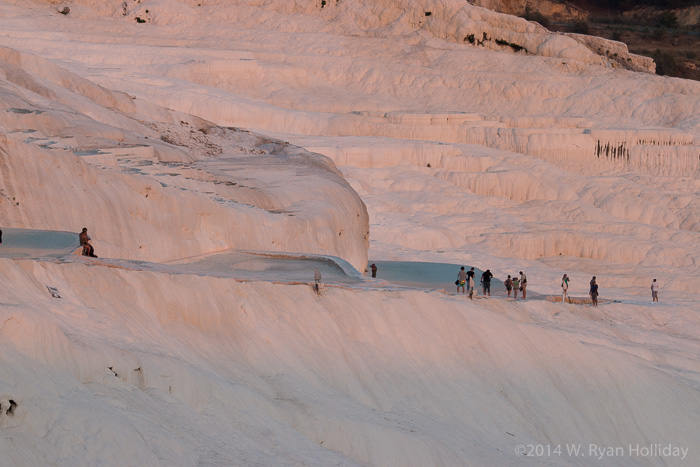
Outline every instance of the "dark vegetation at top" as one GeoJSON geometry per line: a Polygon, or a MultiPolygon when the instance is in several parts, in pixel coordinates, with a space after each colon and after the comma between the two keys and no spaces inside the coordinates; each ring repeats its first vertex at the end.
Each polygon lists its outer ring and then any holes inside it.
{"type": "Polygon", "coordinates": [[[527,6],[522,18],[537,22],[552,31],[569,32],[598,36],[626,43],[631,53],[653,57],[657,66],[657,74],[696,80],[700,80],[700,25],[682,26],[675,9],[700,5],[700,0],[580,0],[564,2],[577,7],[588,14],[588,20],[564,22],[550,18],[527,6]]]}
{"type": "Polygon", "coordinates": [[[698,0],[586,0],[584,1],[571,1],[570,3],[584,8],[589,7],[593,7],[601,9],[608,9],[616,11],[629,11],[635,8],[650,6],[659,9],[675,9],[696,6],[700,3],[698,0]]]}

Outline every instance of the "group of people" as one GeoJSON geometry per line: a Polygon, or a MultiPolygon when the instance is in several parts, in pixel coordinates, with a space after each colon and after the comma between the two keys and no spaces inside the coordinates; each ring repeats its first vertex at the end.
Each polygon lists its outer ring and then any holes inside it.
{"type": "Polygon", "coordinates": [[[525,300],[526,298],[527,284],[527,277],[521,270],[519,273],[519,277],[515,275],[512,278],[510,274],[504,282],[504,283],[509,299],[512,291],[515,301],[518,297],[518,292],[522,292],[522,299],[525,300]]]}
{"type": "MultiPolygon", "coordinates": [[[[598,306],[599,287],[596,280],[596,276],[593,276],[589,284],[589,295],[594,306],[598,306]]],[[[570,298],[568,295],[568,288],[570,279],[566,273],[563,276],[561,285],[562,289],[562,302],[570,302],[570,298]]],[[[651,285],[652,301],[658,302],[658,297],[659,285],[656,279],[654,278],[651,285]]]]}
{"type": "Polygon", "coordinates": [[[463,265],[458,273],[458,277],[456,282],[457,288],[457,293],[458,295],[461,287],[462,293],[465,294],[465,287],[469,292],[470,299],[473,298],[474,280],[475,273],[473,266],[470,271],[465,271],[465,267],[463,265]]]}
{"type": "MultiPolygon", "coordinates": [[[[475,285],[475,268],[471,267],[468,272],[463,265],[458,273],[456,284],[458,295],[461,289],[463,294],[468,293],[469,298],[473,300],[475,285]]],[[[518,297],[518,292],[522,292],[522,299],[526,300],[527,284],[527,277],[521,270],[517,276],[508,275],[504,283],[509,299],[512,291],[515,301],[518,297]]],[[[79,234],[79,240],[82,247],[82,255],[97,258],[94,251],[94,247],[90,244],[91,239],[85,226],[79,234]]],[[[493,275],[488,268],[481,276],[481,284],[484,296],[491,296],[491,281],[493,275]]],[[[598,285],[594,275],[590,282],[589,295],[594,306],[598,306],[598,285]]],[[[564,273],[561,284],[562,292],[562,302],[571,301],[568,293],[570,278],[564,273]]],[[[320,295],[322,288],[322,277],[318,268],[314,268],[314,291],[320,295]]],[[[651,287],[653,301],[658,303],[658,296],[659,286],[657,280],[653,279],[651,287]]],[[[376,278],[377,267],[374,263],[370,266],[372,278],[376,278]]],[[[2,243],[2,230],[0,230],[0,243],[2,243]]]]}
{"type": "MultiPolygon", "coordinates": [[[[463,265],[458,273],[458,277],[455,283],[457,286],[457,293],[459,294],[461,287],[463,295],[468,292],[470,299],[473,299],[475,284],[475,270],[473,267],[468,271],[466,271],[463,265]]],[[[491,296],[491,280],[494,276],[488,268],[481,276],[480,284],[482,288],[484,296],[491,296]]]]}
{"type": "MultiPolygon", "coordinates": [[[[527,282],[527,276],[520,270],[519,277],[515,274],[512,278],[509,274],[504,282],[508,298],[510,298],[512,291],[514,299],[518,300],[518,292],[522,292],[522,299],[526,300],[527,282]]],[[[473,299],[475,270],[473,267],[469,271],[465,271],[465,267],[461,267],[455,284],[457,285],[457,292],[459,295],[461,289],[463,294],[468,292],[470,299],[473,299]]],[[[599,287],[596,280],[596,276],[593,276],[590,282],[589,295],[594,306],[598,306],[599,287]]],[[[485,296],[490,296],[490,286],[493,275],[488,269],[481,275],[481,283],[483,290],[485,296]]],[[[568,294],[570,279],[568,275],[564,274],[562,278],[561,286],[562,290],[562,302],[572,302],[568,294]]],[[[653,279],[651,286],[652,296],[653,301],[658,302],[658,296],[659,286],[657,280],[653,279]]]]}

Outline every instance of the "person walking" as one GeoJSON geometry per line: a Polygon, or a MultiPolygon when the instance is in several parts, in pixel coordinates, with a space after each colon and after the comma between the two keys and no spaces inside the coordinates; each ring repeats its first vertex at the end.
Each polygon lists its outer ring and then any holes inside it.
{"type": "Polygon", "coordinates": [[[506,289],[508,298],[510,298],[511,292],[513,288],[512,280],[510,275],[508,275],[506,280],[504,281],[504,285],[506,289]]]}
{"type": "Polygon", "coordinates": [[[475,277],[475,271],[473,266],[468,272],[467,270],[467,276],[473,278],[475,277]]]}
{"type": "Polygon", "coordinates": [[[512,278],[512,284],[514,295],[514,299],[517,300],[518,290],[519,292],[520,286],[520,279],[516,276],[512,278]]]}
{"type": "Polygon", "coordinates": [[[653,281],[651,285],[652,299],[653,302],[658,302],[658,297],[659,285],[656,279],[653,279],[653,281]]]}
{"type": "Polygon", "coordinates": [[[490,298],[490,291],[491,279],[493,275],[488,268],[482,275],[481,278],[484,296],[489,296],[490,298]]]}
{"type": "Polygon", "coordinates": [[[567,290],[568,292],[569,282],[569,278],[567,274],[564,274],[562,280],[562,285],[561,283],[562,291],[562,303],[568,302],[567,301],[568,297],[567,290]]]}
{"type": "Polygon", "coordinates": [[[458,271],[457,288],[457,294],[459,294],[459,290],[461,286],[462,289],[462,293],[465,293],[465,286],[468,277],[464,267],[462,266],[459,272],[458,271]]]}
{"type": "Polygon", "coordinates": [[[593,306],[598,306],[598,302],[597,297],[598,299],[599,291],[598,284],[597,284],[595,276],[594,276],[590,284],[590,289],[589,294],[591,298],[593,306]]]}
{"type": "Polygon", "coordinates": [[[519,272],[520,276],[520,289],[522,292],[522,299],[525,300],[526,298],[527,276],[521,271],[519,272]]]}
{"type": "Polygon", "coordinates": [[[467,282],[468,292],[470,295],[470,299],[474,293],[475,271],[474,267],[471,267],[469,271],[467,271],[467,282]],[[471,290],[469,290],[469,289],[471,283],[471,290]]]}

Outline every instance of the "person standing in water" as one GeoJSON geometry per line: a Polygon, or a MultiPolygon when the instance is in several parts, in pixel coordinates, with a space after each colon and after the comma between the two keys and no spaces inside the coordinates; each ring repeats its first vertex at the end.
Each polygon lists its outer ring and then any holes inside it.
{"type": "Polygon", "coordinates": [[[567,302],[568,297],[567,290],[568,292],[569,282],[569,278],[567,274],[564,274],[562,280],[562,285],[561,283],[562,291],[562,301],[563,303],[567,302]]]}

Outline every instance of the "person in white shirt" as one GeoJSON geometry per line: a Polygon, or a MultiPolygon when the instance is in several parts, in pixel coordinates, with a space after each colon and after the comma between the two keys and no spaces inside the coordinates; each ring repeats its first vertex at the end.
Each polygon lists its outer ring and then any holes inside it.
{"type": "Polygon", "coordinates": [[[656,279],[653,279],[653,281],[651,285],[652,297],[653,302],[658,302],[658,295],[659,287],[658,283],[656,279]]]}
{"type": "Polygon", "coordinates": [[[520,288],[522,291],[522,299],[525,300],[526,298],[527,278],[525,274],[521,271],[519,272],[520,276],[520,288]]]}

